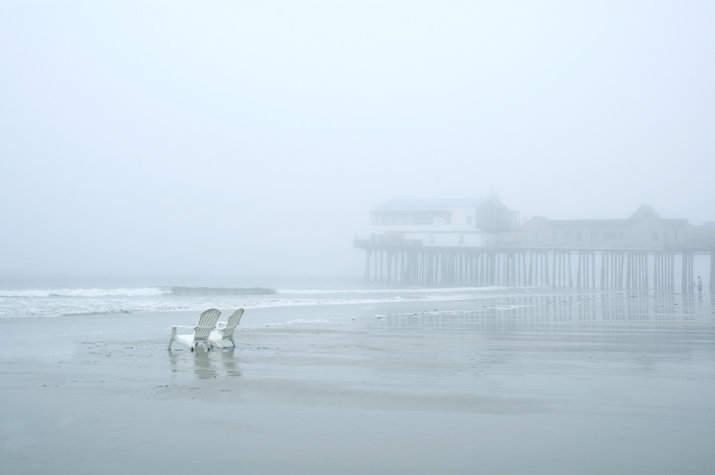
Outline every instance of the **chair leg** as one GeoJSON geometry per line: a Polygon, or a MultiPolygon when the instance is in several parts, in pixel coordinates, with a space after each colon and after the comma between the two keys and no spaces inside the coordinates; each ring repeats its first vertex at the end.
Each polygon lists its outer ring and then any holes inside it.
{"type": "Polygon", "coordinates": [[[230,337],[229,338],[229,339],[231,342],[234,348],[236,347],[235,341],[234,340],[232,336],[230,337]]]}
{"type": "Polygon", "coordinates": [[[168,349],[170,352],[172,345],[172,344],[175,339],[177,334],[177,330],[176,327],[172,327],[171,334],[169,342],[168,349]]]}

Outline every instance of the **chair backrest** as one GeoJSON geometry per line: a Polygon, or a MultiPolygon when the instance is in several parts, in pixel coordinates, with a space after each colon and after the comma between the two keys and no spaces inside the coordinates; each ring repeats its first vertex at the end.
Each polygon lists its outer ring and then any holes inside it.
{"type": "Polygon", "coordinates": [[[232,336],[236,327],[237,327],[244,312],[244,308],[240,308],[231,315],[227,321],[226,328],[222,329],[223,337],[227,337],[232,336]]]}
{"type": "Polygon", "coordinates": [[[215,329],[216,323],[221,313],[218,309],[210,309],[203,312],[200,316],[199,321],[196,327],[194,327],[194,339],[206,338],[210,335],[211,331],[215,329]]]}

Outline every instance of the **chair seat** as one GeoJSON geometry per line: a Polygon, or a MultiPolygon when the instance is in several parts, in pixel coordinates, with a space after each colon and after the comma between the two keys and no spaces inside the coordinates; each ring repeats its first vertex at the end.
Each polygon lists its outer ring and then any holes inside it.
{"type": "Polygon", "coordinates": [[[208,338],[211,332],[215,330],[217,321],[220,315],[220,311],[216,309],[209,309],[200,315],[198,324],[194,327],[188,327],[176,325],[172,327],[168,348],[170,351],[174,340],[190,347],[193,352],[199,342],[203,342],[209,350],[210,348],[210,342],[208,338]],[[194,333],[179,335],[178,333],[178,328],[192,328],[194,333]]]}
{"type": "Polygon", "coordinates": [[[193,334],[191,335],[176,335],[175,339],[180,342],[188,346],[193,346],[194,344],[194,336],[193,334]]]}

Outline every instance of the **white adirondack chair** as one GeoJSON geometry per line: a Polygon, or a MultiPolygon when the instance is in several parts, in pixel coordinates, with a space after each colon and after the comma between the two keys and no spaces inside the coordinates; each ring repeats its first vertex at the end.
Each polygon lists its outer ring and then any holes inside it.
{"type": "Polygon", "coordinates": [[[209,338],[211,342],[216,344],[219,348],[223,348],[223,340],[227,339],[232,342],[234,348],[236,345],[233,337],[236,326],[237,327],[244,312],[244,308],[240,308],[233,313],[228,319],[227,322],[218,322],[216,330],[212,331],[209,338]]]}
{"type": "Polygon", "coordinates": [[[216,324],[221,312],[216,309],[210,309],[205,311],[200,315],[198,324],[194,327],[186,326],[172,326],[171,331],[171,335],[168,349],[171,350],[172,344],[175,340],[190,347],[193,352],[198,345],[202,341],[206,346],[210,350],[210,344],[209,337],[212,331],[216,329],[216,324]],[[189,335],[177,335],[177,328],[188,328],[193,329],[193,334],[189,335]]]}

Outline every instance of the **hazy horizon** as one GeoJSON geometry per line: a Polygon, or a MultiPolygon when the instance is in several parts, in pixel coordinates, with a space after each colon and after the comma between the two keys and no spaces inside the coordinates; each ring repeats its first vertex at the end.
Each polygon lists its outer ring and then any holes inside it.
{"type": "Polygon", "coordinates": [[[351,248],[353,236],[367,233],[370,207],[394,198],[479,198],[496,192],[501,202],[525,217],[570,218],[626,218],[644,203],[666,218],[688,218],[693,225],[714,219],[715,125],[715,4],[708,2],[504,3],[496,4],[400,2],[381,3],[281,2],[260,3],[78,2],[4,2],[0,2],[0,215],[0,275],[231,276],[237,280],[283,277],[361,276],[364,254],[351,248]]]}

